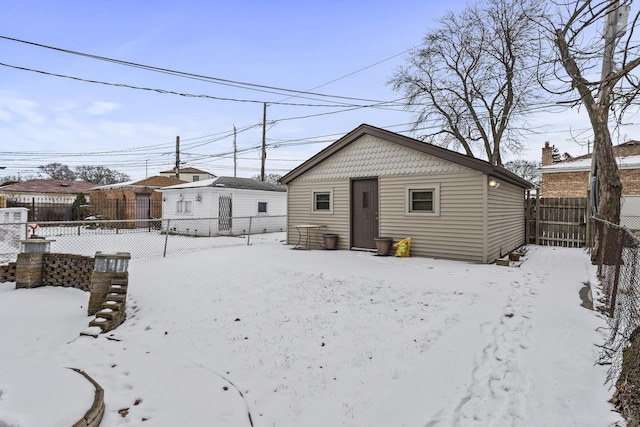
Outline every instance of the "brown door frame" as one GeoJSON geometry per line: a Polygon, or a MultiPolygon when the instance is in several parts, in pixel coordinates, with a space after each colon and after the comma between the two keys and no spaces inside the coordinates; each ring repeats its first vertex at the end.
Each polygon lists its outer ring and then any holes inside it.
{"type": "Polygon", "coordinates": [[[351,178],[350,183],[349,213],[350,217],[350,248],[375,249],[375,243],[374,239],[379,236],[379,207],[380,203],[379,196],[379,178],[376,176],[371,177],[351,178]],[[373,235],[372,235],[370,244],[366,247],[358,246],[356,244],[356,226],[358,225],[356,221],[355,208],[354,186],[357,181],[375,181],[375,200],[372,200],[375,204],[372,209],[376,212],[370,212],[370,219],[375,222],[372,226],[373,235]]]}

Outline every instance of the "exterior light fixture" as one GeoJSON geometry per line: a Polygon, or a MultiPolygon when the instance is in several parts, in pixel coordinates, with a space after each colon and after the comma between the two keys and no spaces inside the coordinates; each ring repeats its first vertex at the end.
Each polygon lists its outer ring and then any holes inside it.
{"type": "Polygon", "coordinates": [[[198,193],[197,195],[196,193],[195,200],[198,202],[200,202],[202,199],[200,194],[198,193]]]}
{"type": "Polygon", "coordinates": [[[491,188],[496,189],[500,186],[500,184],[495,178],[491,177],[490,177],[488,182],[488,186],[491,188]]]}

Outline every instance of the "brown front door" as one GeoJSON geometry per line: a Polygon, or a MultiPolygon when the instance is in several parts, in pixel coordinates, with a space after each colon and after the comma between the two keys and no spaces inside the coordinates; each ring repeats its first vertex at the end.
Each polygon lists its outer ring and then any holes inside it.
{"type": "MultiPolygon", "coordinates": [[[[143,220],[151,218],[151,196],[148,194],[136,194],[136,205],[135,203],[136,220],[143,220]]],[[[136,221],[136,227],[141,228],[145,228],[149,226],[149,221],[136,221]]]]}
{"type": "Polygon", "coordinates": [[[374,179],[361,179],[352,181],[351,202],[352,230],[352,246],[358,248],[376,248],[374,239],[378,236],[378,181],[375,177],[374,179]]]}

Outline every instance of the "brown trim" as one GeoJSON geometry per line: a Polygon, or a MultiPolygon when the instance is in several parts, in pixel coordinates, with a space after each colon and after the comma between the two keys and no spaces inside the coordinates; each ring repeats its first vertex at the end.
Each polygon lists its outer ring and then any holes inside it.
{"type": "Polygon", "coordinates": [[[366,134],[377,137],[396,144],[470,168],[523,188],[534,188],[532,184],[502,167],[496,166],[486,161],[474,158],[431,144],[366,124],[362,124],[358,127],[318,153],[280,179],[281,184],[287,184],[366,134]]]}

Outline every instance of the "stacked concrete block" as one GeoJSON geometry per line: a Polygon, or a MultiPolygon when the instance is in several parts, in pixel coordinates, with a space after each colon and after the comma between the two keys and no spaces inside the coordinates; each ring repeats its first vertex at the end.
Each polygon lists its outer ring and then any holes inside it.
{"type": "Polygon", "coordinates": [[[69,368],[84,376],[95,388],[94,400],[92,405],[82,418],[71,426],[74,427],[98,427],[100,424],[104,415],[105,408],[104,397],[104,389],[84,371],[74,368],[69,368]]]}
{"type": "Polygon", "coordinates": [[[95,260],[91,257],[77,255],[46,253],[43,262],[44,285],[55,286],[71,287],[88,291],[95,260]]]}
{"type": "Polygon", "coordinates": [[[14,262],[8,263],[10,264],[0,266],[0,282],[16,282],[16,263],[14,262]]]}
{"type": "Polygon", "coordinates": [[[17,258],[16,267],[16,288],[33,288],[43,286],[43,271],[42,267],[43,263],[44,253],[20,253],[17,258]]]}
{"type": "Polygon", "coordinates": [[[100,327],[103,333],[110,331],[116,328],[126,320],[126,299],[128,279],[112,279],[110,287],[105,299],[100,308],[95,314],[96,318],[88,324],[91,327],[96,326],[100,327]]]}
{"type": "MultiPolygon", "coordinates": [[[[112,291],[112,281],[115,283],[128,283],[128,273],[100,273],[94,271],[91,276],[90,293],[88,308],[88,315],[94,315],[103,308],[103,304],[107,301],[107,297],[112,291]]],[[[126,293],[126,284],[124,287],[126,293]]]]}

